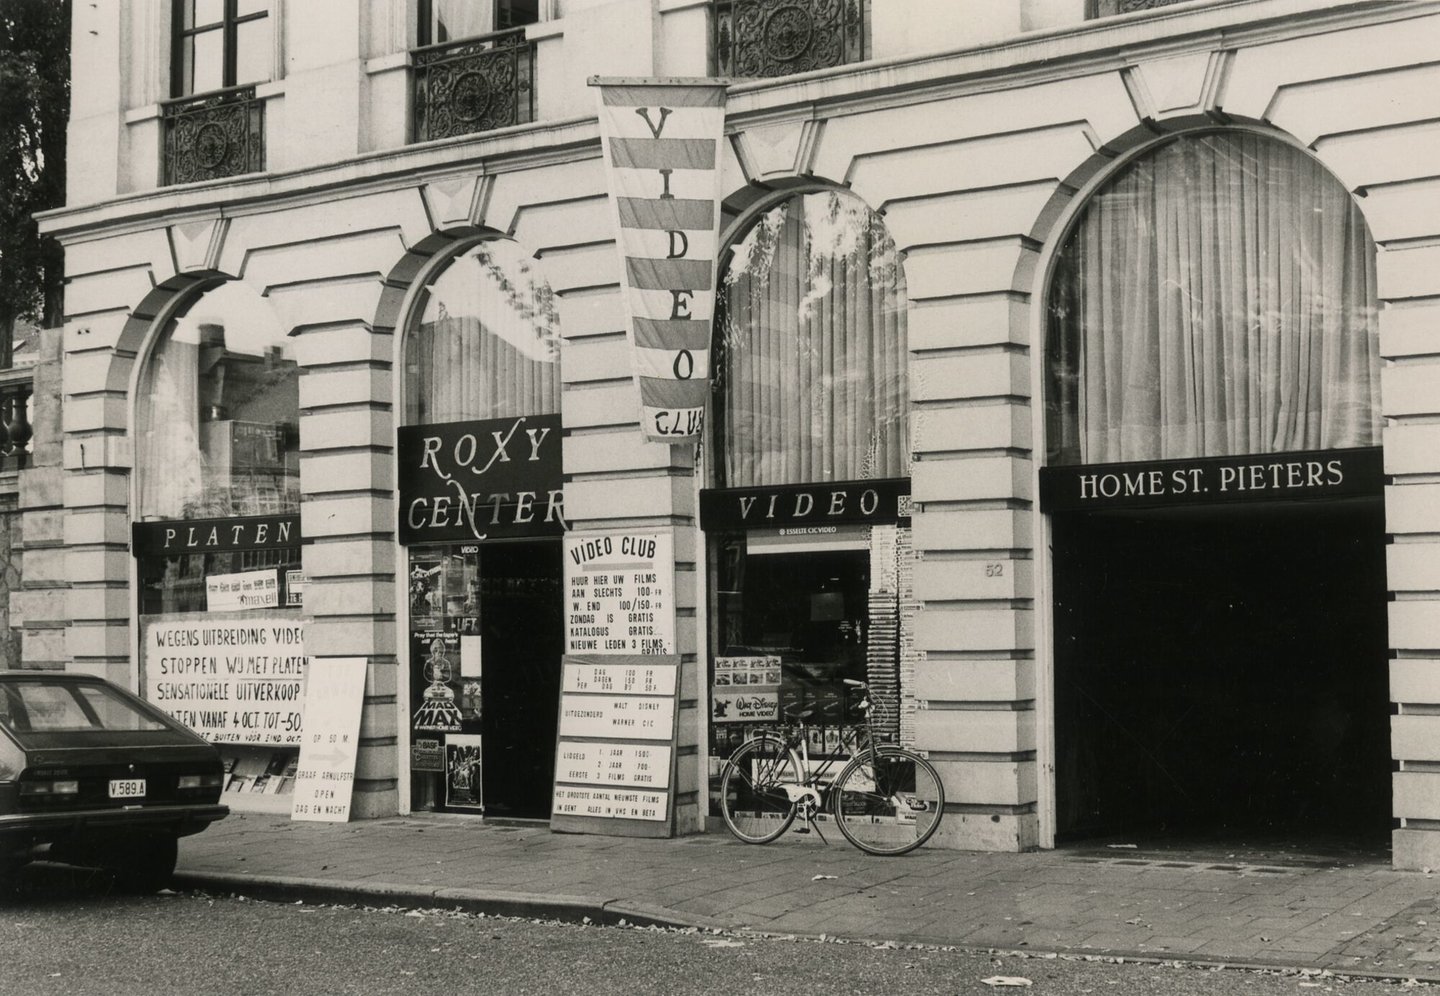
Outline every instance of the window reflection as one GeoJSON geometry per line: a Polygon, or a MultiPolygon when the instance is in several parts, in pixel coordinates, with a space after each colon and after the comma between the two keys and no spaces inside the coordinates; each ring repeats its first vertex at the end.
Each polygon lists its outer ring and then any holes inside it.
{"type": "Polygon", "coordinates": [[[877,215],[851,195],[829,191],[795,197],[766,212],[734,247],[722,281],[717,323],[722,361],[716,389],[716,426],[723,488],[908,476],[906,294],[896,249],[877,215]]]}
{"type": "Polygon", "coordinates": [[[141,482],[140,514],[143,519],[185,519],[292,513],[299,509],[298,372],[291,342],[268,303],[245,284],[231,281],[201,296],[167,327],[151,356],[139,388],[136,422],[136,460],[141,482]]]}
{"type": "Polygon", "coordinates": [[[556,413],[560,409],[560,326],[553,293],[532,260],[517,244],[499,239],[470,249],[445,267],[425,291],[418,321],[406,341],[406,425],[556,413]]]}

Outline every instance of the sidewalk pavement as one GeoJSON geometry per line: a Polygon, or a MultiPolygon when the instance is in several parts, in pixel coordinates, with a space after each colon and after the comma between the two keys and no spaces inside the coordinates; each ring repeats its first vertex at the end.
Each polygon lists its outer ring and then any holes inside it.
{"type": "Polygon", "coordinates": [[[766,847],[743,845],[722,832],[664,841],[556,834],[544,826],[496,826],[475,819],[426,815],[337,824],[293,823],[282,817],[234,813],[202,834],[182,840],[177,884],[216,892],[386,906],[435,907],[564,919],[678,925],[838,938],[1295,969],[1440,981],[1440,883],[1428,873],[1393,871],[1382,853],[1316,855],[1287,850],[1096,848],[1004,854],[923,849],[898,858],[871,858],[832,834],[828,844],[791,834],[766,847]]]}

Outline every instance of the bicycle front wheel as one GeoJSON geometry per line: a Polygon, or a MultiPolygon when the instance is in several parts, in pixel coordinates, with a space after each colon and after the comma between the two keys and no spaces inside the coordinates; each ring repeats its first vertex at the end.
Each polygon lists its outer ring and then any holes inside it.
{"type": "Polygon", "coordinates": [[[798,785],[801,780],[801,763],[795,751],[779,738],[764,736],[748,741],[735,750],[724,769],[720,783],[721,814],[727,827],[736,838],[747,843],[762,844],[772,841],[784,833],[795,819],[797,807],[783,788],[784,784],[798,785]]]}
{"type": "Polygon", "coordinates": [[[858,848],[874,855],[899,855],[919,847],[934,834],[943,815],[944,793],[940,778],[928,760],[909,750],[891,745],[883,745],[856,755],[837,777],[832,789],[834,817],[843,835],[858,848]]]}

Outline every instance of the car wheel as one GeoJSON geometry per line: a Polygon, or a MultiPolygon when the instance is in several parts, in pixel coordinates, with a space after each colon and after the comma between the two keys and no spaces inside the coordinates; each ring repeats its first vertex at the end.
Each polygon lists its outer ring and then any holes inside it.
{"type": "Polygon", "coordinates": [[[123,852],[123,857],[112,866],[117,886],[125,891],[140,894],[151,894],[170,885],[178,857],[178,843],[175,837],[142,839],[123,852]]]}

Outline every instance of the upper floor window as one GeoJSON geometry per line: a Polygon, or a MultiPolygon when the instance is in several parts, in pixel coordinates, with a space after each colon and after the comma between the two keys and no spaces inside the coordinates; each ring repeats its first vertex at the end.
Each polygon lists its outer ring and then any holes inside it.
{"type": "Polygon", "coordinates": [[[526,40],[524,26],[539,21],[539,0],[420,0],[417,39],[420,47],[412,55],[413,140],[424,141],[485,132],[533,121],[535,104],[535,45],[526,40]]]}
{"type": "Polygon", "coordinates": [[[713,0],[714,48],[718,76],[763,78],[783,76],[859,62],[869,57],[871,0],[713,0]]]}
{"type": "Polygon", "coordinates": [[[540,0],[420,0],[420,18],[418,41],[420,46],[446,43],[519,27],[539,21],[540,0]]]}
{"type": "Polygon", "coordinates": [[[178,0],[174,12],[174,45],[172,95],[178,97],[231,87],[269,81],[273,71],[272,23],[269,14],[269,0],[178,0]]]}

